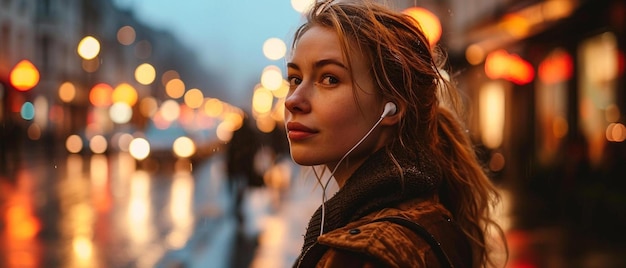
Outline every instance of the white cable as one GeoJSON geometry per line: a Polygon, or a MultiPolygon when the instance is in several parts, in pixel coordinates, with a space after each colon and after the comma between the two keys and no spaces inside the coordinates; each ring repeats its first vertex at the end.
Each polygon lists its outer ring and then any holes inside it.
{"type": "MultiPolygon", "coordinates": [[[[379,124],[383,120],[384,114],[365,135],[341,158],[331,173],[329,177],[323,186],[321,182],[321,177],[318,177],[317,173],[313,167],[313,169],[318,181],[323,190],[322,197],[321,214],[320,237],[323,233],[325,214],[326,190],[329,183],[332,178],[343,160],[357,147],[364,141],[379,124]]],[[[322,173],[322,177],[326,167],[325,165],[322,173]]]]}

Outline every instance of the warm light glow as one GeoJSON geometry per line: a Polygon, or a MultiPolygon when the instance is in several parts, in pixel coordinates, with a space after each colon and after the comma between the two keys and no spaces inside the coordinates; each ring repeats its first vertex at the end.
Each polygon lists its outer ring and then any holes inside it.
{"type": "Polygon", "coordinates": [[[538,73],[538,77],[542,83],[549,84],[553,84],[566,81],[572,77],[573,73],[573,60],[569,53],[561,49],[558,49],[553,52],[543,61],[539,64],[538,73]]]}
{"type": "Polygon", "coordinates": [[[283,81],[282,73],[280,69],[276,66],[272,65],[265,67],[264,69],[261,76],[261,85],[266,88],[270,90],[275,90],[279,89],[282,85],[283,81]]]}
{"type": "Polygon", "coordinates": [[[180,107],[178,103],[176,101],[172,100],[167,100],[162,103],[162,104],[160,108],[160,113],[163,118],[167,121],[171,122],[178,119],[180,114],[180,107]]]}
{"type": "Polygon", "coordinates": [[[184,102],[188,107],[193,109],[198,108],[203,104],[204,100],[204,96],[201,90],[195,88],[188,90],[184,95],[184,102]]]}
{"type": "Polygon", "coordinates": [[[531,25],[527,18],[518,14],[509,14],[504,17],[500,23],[500,27],[501,27],[515,38],[522,38],[528,35],[530,31],[531,25]]]}
{"type": "Polygon", "coordinates": [[[104,153],[107,149],[108,145],[108,143],[105,137],[101,135],[96,135],[90,139],[89,142],[89,146],[92,152],[96,154],[100,154],[104,153]]]}
{"type": "Polygon", "coordinates": [[[91,90],[89,94],[89,99],[92,105],[99,107],[106,107],[112,104],[112,98],[113,88],[107,84],[103,83],[99,83],[94,86],[91,90]]]}
{"type": "Polygon", "coordinates": [[[65,146],[68,152],[73,153],[78,153],[82,150],[83,146],[83,143],[81,138],[77,135],[73,134],[73,135],[68,136],[65,143],[65,146]]]}
{"type": "Polygon", "coordinates": [[[485,52],[483,48],[478,45],[474,44],[467,47],[465,55],[466,55],[466,59],[469,63],[473,65],[477,65],[483,62],[485,58],[485,52]]]}
{"type": "Polygon", "coordinates": [[[223,142],[227,142],[231,140],[232,138],[233,133],[232,128],[228,122],[222,122],[217,126],[216,131],[216,135],[219,140],[223,142]]]}
{"type": "Polygon", "coordinates": [[[420,27],[426,36],[431,46],[434,46],[439,40],[441,36],[442,32],[442,27],[440,21],[437,16],[430,11],[424,8],[418,7],[412,7],[405,10],[404,9],[404,13],[407,14],[417,21],[420,27]]]}
{"type": "Polygon", "coordinates": [[[189,138],[187,137],[183,136],[176,139],[173,144],[173,151],[176,156],[183,158],[187,158],[191,156],[195,153],[196,149],[195,143],[189,138]]]}
{"type": "Polygon", "coordinates": [[[309,9],[310,9],[315,2],[315,0],[291,0],[291,5],[294,10],[300,13],[304,13],[309,9]]]}
{"type": "Polygon", "coordinates": [[[514,54],[510,54],[504,50],[501,49],[490,53],[487,57],[485,63],[485,72],[488,77],[492,79],[498,79],[502,78],[520,85],[526,84],[530,82],[534,79],[534,70],[531,64],[514,54]]]}
{"type": "Polygon", "coordinates": [[[74,85],[70,82],[64,82],[59,88],[59,97],[63,102],[68,103],[72,102],[74,99],[76,95],[76,89],[74,85]]]}
{"type": "Polygon", "coordinates": [[[264,133],[269,133],[274,130],[276,126],[276,121],[268,114],[264,114],[266,115],[258,116],[256,119],[256,125],[259,130],[264,133]]]}
{"type": "Polygon", "coordinates": [[[112,102],[116,103],[118,102],[122,102],[126,104],[131,107],[135,105],[137,101],[138,97],[138,93],[134,87],[127,83],[121,83],[113,90],[112,95],[112,102]]]}
{"type": "Polygon", "coordinates": [[[148,141],[146,139],[142,138],[135,138],[130,142],[129,147],[129,151],[132,157],[138,160],[142,160],[146,158],[149,155],[150,151],[150,145],[148,141]]]}
{"type": "Polygon", "coordinates": [[[39,71],[37,69],[30,61],[26,60],[22,60],[16,64],[14,68],[10,71],[9,77],[11,85],[16,89],[20,91],[26,91],[31,89],[37,85],[39,81],[40,77],[39,71]]]}
{"type": "Polygon", "coordinates": [[[153,97],[146,97],[141,100],[139,107],[141,115],[145,117],[152,117],[158,110],[158,104],[155,98],[153,97]]]}
{"type": "Polygon", "coordinates": [[[156,77],[156,72],[155,68],[151,65],[147,63],[143,63],[136,68],[135,73],[135,78],[140,84],[147,85],[151,84],[155,79],[156,77]]]}
{"type": "Polygon", "coordinates": [[[130,45],[134,42],[136,37],[136,33],[133,27],[129,26],[123,26],[118,30],[117,35],[118,42],[123,45],[130,45]]]}
{"type": "Polygon", "coordinates": [[[118,124],[124,124],[129,122],[132,117],[133,113],[132,109],[127,103],[121,102],[115,102],[109,109],[109,115],[112,121],[118,124]]]}
{"type": "Polygon", "coordinates": [[[275,98],[282,98],[286,97],[287,94],[289,89],[289,83],[285,80],[283,80],[281,85],[278,89],[274,90],[272,90],[272,93],[275,98]]]}
{"type": "Polygon", "coordinates": [[[626,138],[626,126],[620,123],[613,123],[609,124],[606,130],[606,138],[608,141],[615,142],[623,142],[626,138]]]}
{"type": "Polygon", "coordinates": [[[92,256],[93,250],[93,246],[91,241],[86,237],[82,236],[75,237],[72,244],[74,252],[78,258],[78,259],[83,260],[87,260],[91,258],[92,256]]]}
{"type": "Polygon", "coordinates": [[[254,92],[253,96],[252,105],[253,109],[256,113],[263,114],[267,113],[271,110],[273,103],[273,96],[271,92],[267,89],[263,87],[258,87],[254,92]]]}
{"type": "Polygon", "coordinates": [[[79,43],[77,49],[79,56],[86,60],[89,60],[94,58],[99,55],[100,49],[100,44],[98,40],[92,36],[85,36],[79,43]]]}
{"type": "Polygon", "coordinates": [[[204,107],[204,111],[207,116],[216,117],[217,117],[223,112],[224,108],[224,105],[219,99],[211,98],[205,102],[204,107]]]}
{"type": "Polygon", "coordinates": [[[166,90],[166,94],[170,97],[174,99],[177,99],[183,96],[185,92],[185,85],[183,81],[177,78],[174,78],[167,82],[165,90],[166,90]]]}
{"type": "Polygon", "coordinates": [[[277,60],[285,56],[287,49],[285,42],[278,38],[269,38],[264,42],[263,47],[263,52],[265,56],[266,57],[271,60],[277,60]]]}
{"type": "Polygon", "coordinates": [[[120,151],[127,152],[129,151],[130,144],[134,138],[131,134],[127,133],[123,133],[119,135],[117,139],[117,145],[120,150],[120,151]]]}
{"type": "Polygon", "coordinates": [[[493,82],[485,84],[480,90],[479,95],[479,122],[482,142],[486,147],[494,149],[499,147],[501,145],[503,137],[505,108],[505,98],[504,89],[501,84],[493,82]]]}

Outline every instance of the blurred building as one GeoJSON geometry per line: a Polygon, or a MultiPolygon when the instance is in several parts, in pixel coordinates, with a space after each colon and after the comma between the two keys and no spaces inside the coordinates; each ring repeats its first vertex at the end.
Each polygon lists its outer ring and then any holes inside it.
{"type": "Polygon", "coordinates": [[[468,102],[469,129],[494,180],[514,193],[513,229],[556,228],[564,231],[563,250],[573,255],[592,248],[624,248],[624,236],[617,231],[626,223],[626,97],[624,54],[626,47],[626,2],[619,0],[566,0],[526,1],[453,0],[449,1],[399,1],[403,8],[414,5],[428,7],[440,18],[443,29],[440,44],[447,50],[453,73],[468,102]]]}

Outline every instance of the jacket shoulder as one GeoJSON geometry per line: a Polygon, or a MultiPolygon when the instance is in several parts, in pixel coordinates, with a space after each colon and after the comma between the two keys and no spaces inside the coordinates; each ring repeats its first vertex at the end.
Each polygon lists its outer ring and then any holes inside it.
{"type": "Polygon", "coordinates": [[[431,246],[420,236],[404,226],[386,221],[372,222],[377,219],[390,216],[400,216],[425,225],[430,230],[438,222],[444,221],[449,216],[446,209],[439,205],[427,203],[419,205],[410,205],[400,208],[390,208],[366,216],[341,228],[332,231],[319,237],[318,242],[330,247],[328,258],[339,258],[343,256],[332,252],[337,250],[347,252],[343,255],[357,254],[368,256],[391,267],[426,267],[428,263],[432,261],[434,256],[431,246]]]}

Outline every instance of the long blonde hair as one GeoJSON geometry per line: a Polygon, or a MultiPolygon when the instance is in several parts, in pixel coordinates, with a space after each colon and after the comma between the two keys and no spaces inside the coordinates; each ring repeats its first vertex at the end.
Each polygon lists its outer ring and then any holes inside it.
{"type": "Polygon", "coordinates": [[[368,1],[326,1],[316,3],[307,14],[307,21],[295,33],[294,46],[305,31],[314,26],[320,26],[335,30],[341,41],[344,54],[350,63],[350,51],[362,52],[372,65],[370,72],[382,98],[395,102],[402,116],[397,126],[397,136],[392,143],[398,144],[414,155],[423,154],[434,162],[442,179],[439,194],[441,202],[452,214],[472,245],[473,253],[473,267],[485,267],[494,262],[489,253],[491,249],[487,237],[490,230],[497,230],[506,249],[505,239],[502,229],[491,217],[491,210],[499,200],[499,195],[495,187],[487,176],[478,160],[468,133],[458,115],[462,110],[462,103],[455,86],[442,71],[443,65],[446,61],[445,54],[437,47],[431,48],[427,39],[415,20],[408,16],[382,5],[368,1]]]}

